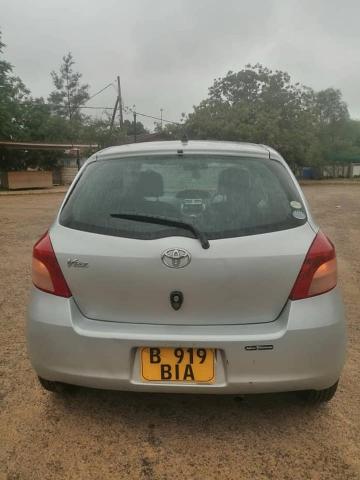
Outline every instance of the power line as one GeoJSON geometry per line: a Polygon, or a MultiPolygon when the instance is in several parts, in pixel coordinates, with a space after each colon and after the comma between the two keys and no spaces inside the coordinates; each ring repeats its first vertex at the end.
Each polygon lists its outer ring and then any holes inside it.
{"type": "Polygon", "coordinates": [[[164,122],[173,124],[177,125],[181,125],[181,123],[180,122],[176,122],[168,120],[164,118],[152,116],[138,112],[136,110],[136,114],[140,116],[157,120],[164,121],[164,122]]]}
{"type": "MultiPolygon", "coordinates": [[[[127,112],[136,113],[136,115],[157,120],[176,125],[184,125],[180,122],[177,122],[163,118],[146,114],[136,111],[130,107],[125,106],[124,108],[127,112]]],[[[109,110],[113,111],[114,107],[104,106],[90,106],[82,105],[75,108],[78,109],[103,110],[109,110]]],[[[59,105],[52,103],[38,103],[30,100],[23,102],[18,103],[25,104],[31,103],[35,106],[40,106],[59,107],[59,105]]],[[[110,86],[111,84],[107,85],[110,86]]]]}
{"type": "MultiPolygon", "coordinates": [[[[124,106],[124,110],[134,113],[135,111],[137,115],[144,117],[162,121],[173,124],[178,125],[182,125],[181,122],[176,122],[165,119],[162,115],[162,111],[160,117],[153,116],[136,111],[136,109],[134,109],[128,106],[124,106]]],[[[161,111],[163,110],[162,108],[161,111]]]]}
{"type": "Polygon", "coordinates": [[[88,102],[96,96],[101,93],[108,88],[114,84],[110,83],[103,88],[91,96],[89,98],[86,102],[86,103],[88,102]]]}
{"type": "MultiPolygon", "coordinates": [[[[113,107],[109,107],[91,106],[80,106],[75,108],[80,109],[87,109],[104,110],[113,110],[113,107]]],[[[54,104],[48,104],[46,105],[53,106],[54,106],[54,104]]]]}
{"type": "MultiPolygon", "coordinates": [[[[62,108],[66,108],[66,105],[61,105],[53,103],[45,102],[36,102],[38,101],[27,99],[29,100],[19,102],[17,103],[24,105],[28,105],[30,104],[35,107],[42,107],[44,106],[62,108]]],[[[92,106],[89,106],[83,105],[81,106],[77,106],[74,108],[79,109],[102,109],[100,110],[109,109],[113,110],[113,107],[92,106]]]]}

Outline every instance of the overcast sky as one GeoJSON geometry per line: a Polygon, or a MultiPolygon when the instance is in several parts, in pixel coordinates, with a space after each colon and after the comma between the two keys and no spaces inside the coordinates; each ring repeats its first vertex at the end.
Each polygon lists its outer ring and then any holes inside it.
{"type": "MultiPolygon", "coordinates": [[[[238,71],[246,64],[259,62],[272,68],[288,71],[293,79],[316,89],[331,87],[340,88],[354,118],[360,118],[360,0],[131,0],[0,0],[0,27],[6,44],[5,57],[15,66],[15,73],[21,77],[34,96],[47,96],[52,89],[50,70],[58,70],[63,55],[71,50],[85,82],[90,84],[92,94],[114,80],[118,73],[121,77],[124,102],[131,107],[134,103],[138,111],[157,116],[163,107],[165,118],[177,121],[183,111],[187,113],[207,95],[207,90],[215,78],[225,75],[229,70],[238,71]]],[[[92,100],[89,105],[112,106],[115,100],[116,91],[111,88],[92,100]]]]}

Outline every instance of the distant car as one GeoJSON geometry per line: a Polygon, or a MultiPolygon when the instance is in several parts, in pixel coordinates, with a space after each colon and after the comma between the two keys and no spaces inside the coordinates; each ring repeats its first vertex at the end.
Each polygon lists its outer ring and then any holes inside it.
{"type": "Polygon", "coordinates": [[[342,301],[337,285],[336,255],[333,243],[317,228],[295,178],[279,153],[266,146],[242,143],[199,141],[143,143],[105,149],[90,157],[69,189],[55,221],[46,234],[35,244],[33,252],[33,285],[28,312],[27,335],[31,361],[43,387],[57,392],[67,384],[109,389],[157,392],[236,394],[288,391],[302,391],[305,398],[317,402],[330,400],[335,393],[344,362],[346,338],[342,301]]]}

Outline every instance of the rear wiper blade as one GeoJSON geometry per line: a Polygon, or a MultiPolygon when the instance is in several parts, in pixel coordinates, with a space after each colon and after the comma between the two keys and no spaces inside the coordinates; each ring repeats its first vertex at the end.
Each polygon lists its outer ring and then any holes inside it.
{"type": "Polygon", "coordinates": [[[195,226],[193,224],[181,221],[160,216],[147,215],[124,213],[114,214],[110,214],[111,217],[116,218],[128,220],[132,220],[146,223],[157,224],[185,229],[191,231],[200,241],[202,248],[207,249],[211,246],[210,245],[206,235],[195,226]]]}

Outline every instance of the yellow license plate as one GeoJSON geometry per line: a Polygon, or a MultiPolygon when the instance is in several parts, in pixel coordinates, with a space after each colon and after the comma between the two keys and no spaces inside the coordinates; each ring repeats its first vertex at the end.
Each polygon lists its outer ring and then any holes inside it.
{"type": "Polygon", "coordinates": [[[206,383],[213,383],[215,380],[215,353],[214,349],[195,348],[163,348],[145,347],[140,349],[141,376],[144,381],[154,381],[206,383]]]}

